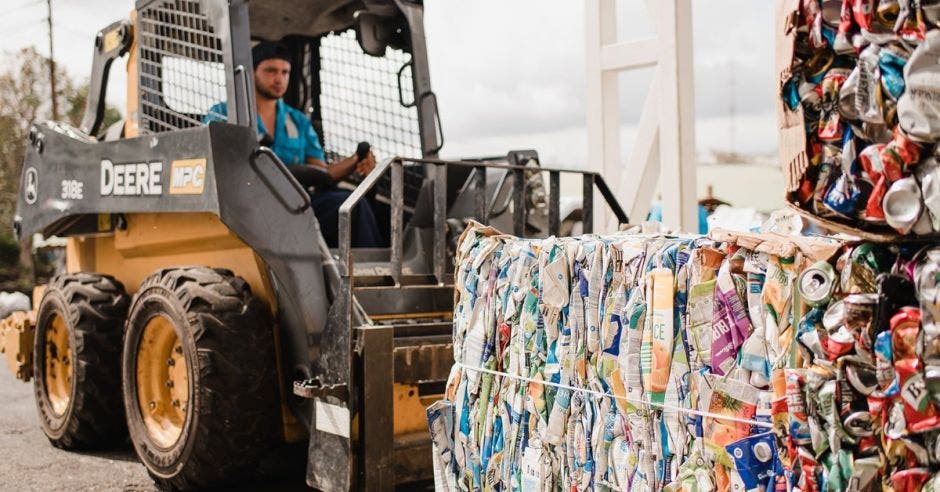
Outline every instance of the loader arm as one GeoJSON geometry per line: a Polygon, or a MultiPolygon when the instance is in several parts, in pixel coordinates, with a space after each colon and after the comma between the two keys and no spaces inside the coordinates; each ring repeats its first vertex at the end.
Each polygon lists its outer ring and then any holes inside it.
{"type": "Polygon", "coordinates": [[[111,24],[98,32],[95,37],[94,53],[85,111],[80,126],[81,130],[87,134],[93,136],[97,135],[104,119],[105,109],[105,99],[110,68],[114,60],[126,54],[132,42],[132,26],[128,21],[122,20],[111,24]]]}

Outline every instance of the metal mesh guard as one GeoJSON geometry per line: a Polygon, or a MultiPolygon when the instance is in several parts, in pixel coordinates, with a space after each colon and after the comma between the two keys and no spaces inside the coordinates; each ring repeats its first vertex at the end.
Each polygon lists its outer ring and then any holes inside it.
{"type": "Polygon", "coordinates": [[[159,133],[203,125],[203,118],[226,121],[226,116],[218,105],[227,99],[225,66],[223,55],[222,40],[217,36],[199,0],[170,0],[154,2],[138,12],[140,127],[144,133],[159,133]]]}
{"type": "MultiPolygon", "coordinates": [[[[381,160],[396,156],[411,158],[422,158],[417,110],[414,106],[403,106],[399,98],[398,71],[410,60],[410,55],[400,50],[387,49],[384,57],[374,57],[363,53],[352,29],[342,33],[323,37],[320,46],[321,109],[323,125],[323,144],[328,156],[339,158],[351,155],[360,141],[369,141],[377,159],[381,160]]],[[[405,196],[412,200],[417,196],[424,174],[423,166],[405,166],[405,196]]],[[[411,97],[413,85],[411,71],[407,69],[402,72],[401,83],[406,98],[411,97]]],[[[388,195],[390,191],[390,178],[386,177],[375,186],[380,195],[388,195]]]]}

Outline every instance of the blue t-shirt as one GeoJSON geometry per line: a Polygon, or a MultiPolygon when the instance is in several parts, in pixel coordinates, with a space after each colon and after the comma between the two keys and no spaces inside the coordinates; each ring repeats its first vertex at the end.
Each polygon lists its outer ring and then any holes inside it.
{"type": "MultiPolygon", "coordinates": [[[[273,136],[274,142],[271,148],[285,165],[305,164],[308,157],[325,161],[325,155],[318,136],[312,125],[311,121],[300,111],[287,105],[279,98],[276,103],[276,109],[275,130],[273,136]]],[[[222,101],[213,106],[203,119],[204,124],[213,121],[226,121],[227,113],[227,105],[222,101]]],[[[265,133],[269,134],[259,114],[257,119],[258,134],[265,133]]]]}

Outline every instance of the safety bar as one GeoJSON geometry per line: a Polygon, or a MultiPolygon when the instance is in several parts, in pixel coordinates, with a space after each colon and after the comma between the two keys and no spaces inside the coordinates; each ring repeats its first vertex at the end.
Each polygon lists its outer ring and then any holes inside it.
{"type": "Polygon", "coordinates": [[[339,256],[342,274],[349,277],[353,276],[353,260],[351,252],[351,212],[387,172],[391,171],[391,276],[396,285],[401,285],[403,253],[403,214],[404,166],[406,162],[431,165],[430,183],[433,195],[433,273],[439,285],[444,284],[447,252],[445,223],[447,218],[447,167],[473,167],[472,177],[475,196],[475,217],[477,221],[487,224],[489,209],[486,202],[486,168],[506,169],[514,175],[514,183],[512,194],[514,235],[524,236],[526,216],[525,171],[549,172],[549,234],[558,235],[560,228],[560,176],[564,173],[582,175],[582,215],[584,233],[592,233],[594,212],[593,194],[595,186],[620,223],[628,223],[628,218],[601,175],[591,171],[543,167],[533,168],[515,163],[525,159],[527,155],[510,153],[510,164],[487,163],[476,161],[450,161],[435,159],[419,159],[396,157],[381,162],[356,188],[339,208],[339,256]]]}

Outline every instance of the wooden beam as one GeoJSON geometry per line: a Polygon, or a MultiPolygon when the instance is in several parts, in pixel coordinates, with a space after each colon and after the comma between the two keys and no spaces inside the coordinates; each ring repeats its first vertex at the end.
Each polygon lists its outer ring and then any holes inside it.
{"type": "MultiPolygon", "coordinates": [[[[620,124],[618,79],[616,72],[605,72],[602,67],[602,51],[605,46],[616,42],[616,5],[614,0],[587,0],[585,4],[586,88],[586,114],[588,137],[588,168],[600,172],[606,172],[619,161],[619,128],[620,124]]],[[[611,215],[604,206],[598,208],[599,213],[594,214],[595,226],[600,216],[602,223],[606,223],[611,215]]]]}
{"type": "Polygon", "coordinates": [[[661,175],[663,185],[663,219],[665,224],[680,228],[685,232],[698,232],[698,222],[695,156],[694,114],[694,96],[692,46],[691,0],[668,0],[659,3],[658,33],[660,44],[660,69],[662,94],[660,110],[660,137],[661,175]]]}
{"type": "MultiPolygon", "coordinates": [[[[632,224],[639,224],[645,219],[650,207],[660,174],[659,107],[661,103],[659,69],[653,74],[640,117],[636,136],[625,167],[619,174],[619,180],[614,181],[617,186],[618,194],[622,199],[632,224]]],[[[608,175],[616,176],[616,173],[608,175]]]]}
{"type": "MultiPolygon", "coordinates": [[[[621,42],[617,40],[616,23],[617,14],[615,0],[586,0],[586,113],[588,136],[588,167],[599,172],[617,184],[613,190],[623,198],[632,222],[644,220],[658,183],[662,183],[663,195],[664,223],[688,232],[697,232],[698,223],[695,156],[691,0],[645,0],[646,7],[654,21],[657,33],[655,38],[621,42]],[[627,162],[620,155],[620,101],[618,89],[618,73],[656,65],[650,91],[646,100],[637,133],[637,137],[627,162]]],[[[602,206],[596,214],[610,228],[614,219],[602,206]]],[[[637,15],[633,10],[623,15],[637,15]]]]}
{"type": "Polygon", "coordinates": [[[657,40],[652,38],[640,40],[624,42],[602,46],[601,51],[601,69],[607,71],[617,71],[641,68],[656,65],[659,57],[659,49],[657,40]]]}

